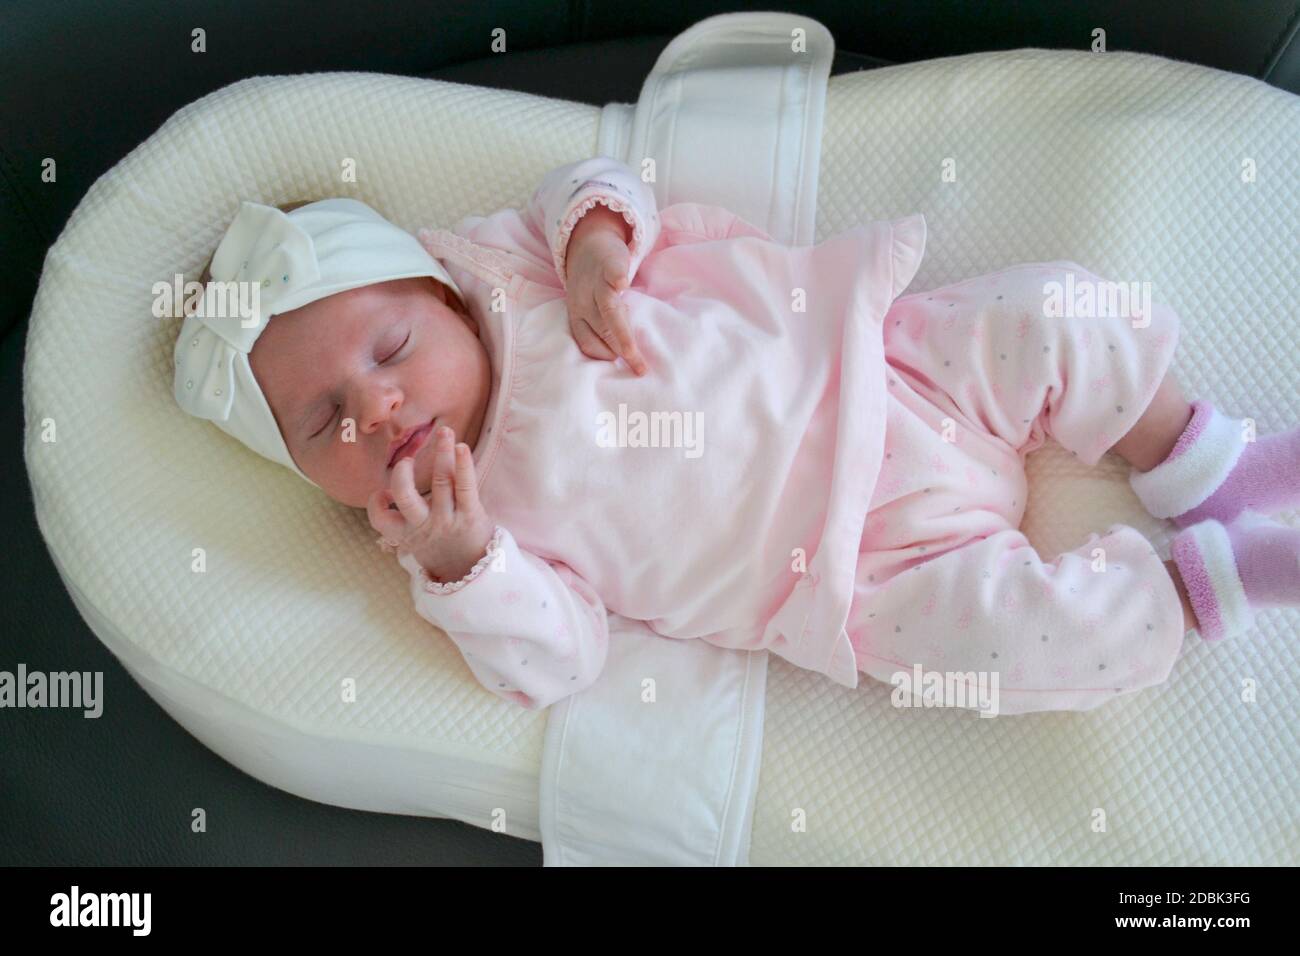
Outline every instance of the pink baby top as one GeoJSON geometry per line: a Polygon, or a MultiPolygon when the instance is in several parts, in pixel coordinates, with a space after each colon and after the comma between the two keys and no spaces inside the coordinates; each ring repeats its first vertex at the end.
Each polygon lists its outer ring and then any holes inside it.
{"type": "Polygon", "coordinates": [[[493,383],[483,431],[473,452],[482,503],[498,525],[482,561],[458,582],[433,582],[408,551],[397,555],[411,576],[416,612],[452,637],[476,677],[489,689],[528,708],[542,708],[595,682],[607,657],[607,611],[644,621],[665,638],[699,638],[727,648],[766,649],[850,687],[858,685],[854,654],[844,627],[851,604],[860,539],[883,453],[885,419],[883,316],[919,268],[926,238],[923,216],[867,223],[814,246],[787,247],[723,208],[685,202],[657,210],[652,190],[628,166],[605,157],[563,166],[548,174],[526,208],[464,219],[454,230],[421,230],[419,238],[458,283],[490,355],[493,383]],[[598,202],[620,212],[631,225],[629,289],[623,295],[648,374],[637,378],[624,363],[587,358],[569,331],[564,290],[566,248],[574,224],[598,202]]]}

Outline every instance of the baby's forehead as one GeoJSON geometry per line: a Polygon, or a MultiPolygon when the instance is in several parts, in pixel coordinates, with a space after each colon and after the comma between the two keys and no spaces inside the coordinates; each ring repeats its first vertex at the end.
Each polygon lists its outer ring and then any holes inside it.
{"type": "Polygon", "coordinates": [[[310,309],[314,306],[319,307],[318,311],[345,311],[363,318],[366,310],[410,294],[395,282],[385,282],[362,286],[336,293],[314,302],[303,308],[310,309]]]}
{"type": "MultiPolygon", "coordinates": [[[[399,288],[404,281],[373,284],[342,291],[272,317],[254,345],[250,359],[267,368],[267,372],[274,375],[280,360],[305,360],[320,364],[349,342],[363,343],[394,314],[395,308],[414,294],[422,294],[418,287],[399,288]]],[[[299,361],[293,361],[292,367],[301,368],[299,361]]]]}
{"type": "Polygon", "coordinates": [[[265,364],[273,364],[279,356],[293,355],[301,359],[314,356],[319,362],[351,342],[364,343],[416,297],[437,297],[428,278],[418,277],[414,279],[389,281],[342,291],[272,317],[254,345],[253,354],[265,364]]]}
{"type": "Polygon", "coordinates": [[[424,276],[372,284],[343,291],[327,297],[305,307],[320,306],[317,312],[335,317],[343,315],[362,323],[383,318],[398,302],[427,297],[436,297],[430,280],[424,276]]]}
{"type": "Polygon", "coordinates": [[[312,340],[323,338],[335,338],[362,333],[389,314],[395,302],[410,294],[391,287],[396,283],[379,283],[355,288],[330,295],[273,318],[272,324],[281,319],[289,319],[281,324],[281,330],[312,340]]]}

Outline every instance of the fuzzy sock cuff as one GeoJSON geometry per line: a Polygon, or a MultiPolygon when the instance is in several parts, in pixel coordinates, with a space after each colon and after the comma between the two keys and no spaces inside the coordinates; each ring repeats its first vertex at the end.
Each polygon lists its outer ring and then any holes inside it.
{"type": "Polygon", "coordinates": [[[1209,402],[1197,401],[1193,403],[1193,416],[1167,458],[1147,473],[1132,469],[1129,476],[1130,484],[1148,512],[1158,518],[1171,518],[1189,511],[1207,499],[1228,478],[1246,446],[1241,437],[1239,424],[1221,413],[1209,402]]]}
{"type": "Polygon", "coordinates": [[[1244,586],[1238,574],[1231,541],[1226,528],[1218,521],[1208,520],[1184,529],[1172,540],[1171,556],[1178,568],[1195,614],[1199,633],[1205,640],[1216,640],[1237,635],[1251,628],[1254,622],[1254,613],[1249,604],[1244,586]]]}

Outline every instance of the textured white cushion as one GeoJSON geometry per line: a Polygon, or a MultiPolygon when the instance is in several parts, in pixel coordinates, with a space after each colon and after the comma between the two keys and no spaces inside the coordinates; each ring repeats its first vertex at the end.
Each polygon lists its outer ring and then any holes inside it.
{"type": "MultiPolygon", "coordinates": [[[[215,750],[265,781],[317,799],[370,810],[456,817],[484,827],[504,808],[507,833],[537,840],[537,779],[546,715],[515,708],[479,688],[453,646],[413,612],[403,571],[375,546],[363,512],[346,509],[173,405],[170,352],[179,323],[150,316],[151,285],[179,271],[194,280],[242,198],[275,204],[336,194],[358,197],[409,230],[525,202],[545,171],[595,151],[597,107],[453,84],[367,74],[321,74],[244,80],[186,107],[92,187],[48,256],[31,322],[25,371],[26,453],[41,528],[82,613],[157,699],[215,750]],[[92,360],[74,362],[64,345],[76,334],[99,343],[92,360]],[[213,505],[196,518],[187,506],[199,490],[213,505]],[[192,571],[195,547],[206,549],[206,572],[192,571]],[[341,181],[345,160],[355,160],[356,184],[341,181]],[[55,422],[57,441],[40,440],[44,420],[55,422]],[[235,588],[251,597],[228,607],[235,588]]],[[[1290,425],[1297,411],[1297,261],[1299,100],[1251,79],[1139,54],[1027,50],[967,56],[835,77],[830,85],[820,180],[818,239],[865,221],[925,212],[931,233],[915,291],[1020,261],[1071,259],[1109,278],[1146,280],[1185,320],[1176,370],[1188,393],[1258,420],[1262,433],[1290,425]],[[1259,178],[1243,184],[1240,164],[1250,158],[1259,178]],[[956,162],[956,183],[941,181],[944,159],[956,162]]],[[[750,857],[752,863],[1300,863],[1298,613],[1271,611],[1248,638],[1210,650],[1194,636],[1167,685],[1086,712],[983,720],[968,712],[893,710],[887,686],[868,681],[854,692],[772,658],[762,768],[750,857]],[[791,832],[793,809],[808,811],[808,832],[791,832]],[[1258,683],[1256,703],[1239,700],[1242,680],[1258,683]],[[1095,808],[1106,811],[1106,832],[1092,830],[1095,808]]],[[[1137,526],[1165,548],[1168,529],[1141,513],[1117,458],[1089,472],[1053,445],[1032,456],[1027,535],[1049,556],[1118,520],[1137,526]]]]}

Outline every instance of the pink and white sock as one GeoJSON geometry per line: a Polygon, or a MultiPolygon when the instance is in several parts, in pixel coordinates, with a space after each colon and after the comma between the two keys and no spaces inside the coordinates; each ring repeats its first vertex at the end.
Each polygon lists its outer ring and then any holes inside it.
{"type": "Polygon", "coordinates": [[[1300,507],[1300,427],[1246,441],[1240,422],[1224,415],[1206,401],[1192,402],[1193,416],[1165,460],[1147,472],[1130,471],[1130,483],[1142,503],[1154,517],[1171,519],[1182,528],[1210,519],[1226,523],[1247,508],[1267,515],[1300,507]]]}
{"type": "Polygon", "coordinates": [[[1197,619],[1197,629],[1205,640],[1216,640],[1240,634],[1253,626],[1255,609],[1300,605],[1300,531],[1252,511],[1245,511],[1227,526],[1211,518],[1186,528],[1174,537],[1170,554],[1178,568],[1197,619]]]}

